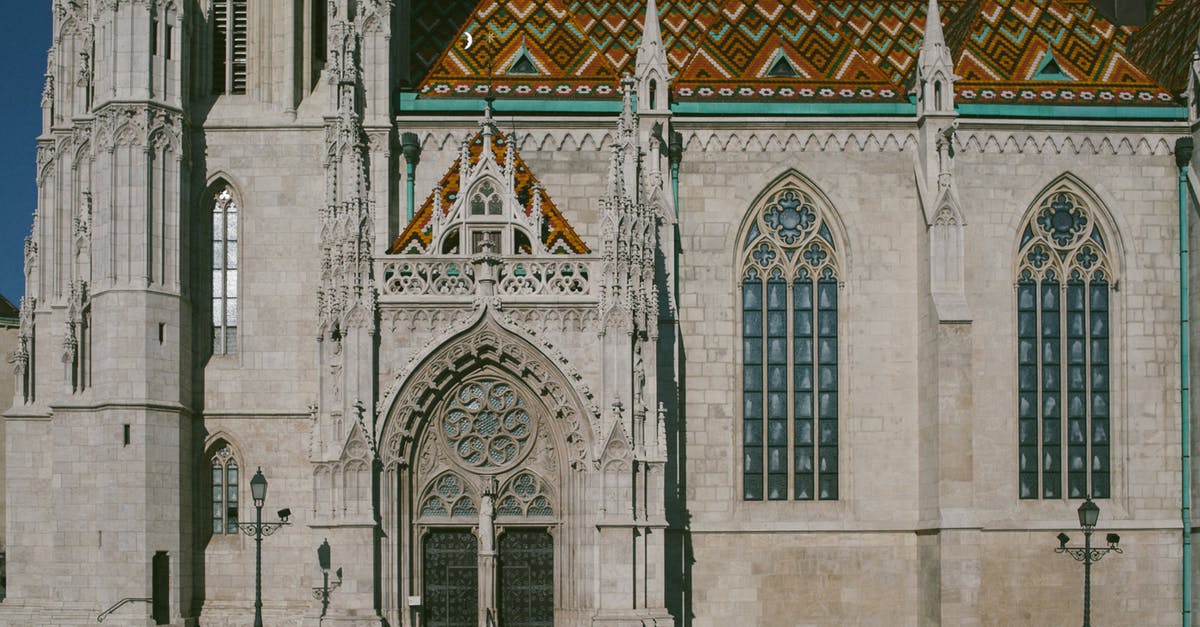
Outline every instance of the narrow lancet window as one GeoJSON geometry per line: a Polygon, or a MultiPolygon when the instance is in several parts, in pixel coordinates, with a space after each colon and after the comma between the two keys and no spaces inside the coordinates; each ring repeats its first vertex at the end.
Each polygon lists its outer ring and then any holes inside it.
{"type": "Polygon", "coordinates": [[[215,195],[212,214],[212,302],[213,354],[218,356],[237,353],[238,295],[238,206],[229,188],[225,187],[215,195]]]}
{"type": "Polygon", "coordinates": [[[1110,470],[1109,295],[1113,278],[1104,235],[1083,197],[1063,187],[1043,197],[1022,227],[1016,291],[1017,335],[1018,466],[1019,494],[1021,499],[1102,498],[1110,497],[1110,470]]]}
{"type": "Polygon", "coordinates": [[[809,193],[790,186],[772,195],[757,213],[743,242],[742,303],[743,367],[742,397],[743,493],[744,500],[836,500],[838,496],[838,265],[833,237],[821,209],[809,193]]]}
{"type": "Polygon", "coordinates": [[[239,471],[238,466],[228,445],[220,447],[212,456],[210,465],[211,477],[212,533],[216,535],[225,534],[236,534],[238,530],[238,491],[239,471]]]}

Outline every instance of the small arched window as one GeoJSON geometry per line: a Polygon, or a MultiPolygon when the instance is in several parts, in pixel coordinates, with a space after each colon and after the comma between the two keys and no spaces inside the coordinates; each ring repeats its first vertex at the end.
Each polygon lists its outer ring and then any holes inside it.
{"type": "Polygon", "coordinates": [[[1017,266],[1018,440],[1019,498],[1107,498],[1110,494],[1110,335],[1109,298],[1113,278],[1105,237],[1087,201],[1068,187],[1059,187],[1039,199],[1023,224],[1017,266]]]}
{"type": "Polygon", "coordinates": [[[212,531],[213,535],[228,534],[236,534],[238,530],[239,502],[238,493],[239,471],[238,465],[229,446],[225,443],[215,450],[210,459],[210,476],[212,519],[212,531]]]}
{"type": "Polygon", "coordinates": [[[472,216],[491,215],[502,215],[503,203],[499,193],[495,185],[489,180],[484,180],[476,189],[470,200],[470,212],[472,216]]]}
{"type": "Polygon", "coordinates": [[[247,83],[247,0],[213,0],[211,17],[212,39],[212,90],[214,94],[245,94],[247,83]]]}
{"type": "Polygon", "coordinates": [[[237,353],[238,296],[238,206],[229,186],[219,188],[213,199],[212,214],[212,318],[213,355],[225,355],[237,353]]]}
{"type": "Polygon", "coordinates": [[[742,394],[743,496],[745,500],[804,500],[836,500],[838,496],[838,262],[834,242],[822,208],[809,193],[791,185],[771,195],[758,210],[743,241],[742,302],[743,373],[742,394]]]}

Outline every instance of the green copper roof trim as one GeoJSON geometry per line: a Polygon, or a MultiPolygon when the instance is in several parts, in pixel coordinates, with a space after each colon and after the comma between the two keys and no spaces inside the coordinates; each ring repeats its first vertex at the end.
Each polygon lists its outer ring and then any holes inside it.
{"type": "MultiPolygon", "coordinates": [[[[621,112],[621,102],[619,98],[600,100],[538,99],[497,98],[493,103],[493,108],[496,113],[516,112],[541,113],[594,113],[615,114],[621,112]]],[[[463,112],[482,113],[485,105],[484,98],[418,98],[416,93],[400,93],[397,110],[401,113],[446,113],[463,112]]]]}
{"type": "MultiPolygon", "coordinates": [[[[684,115],[915,115],[915,105],[907,103],[853,103],[767,102],[676,102],[670,107],[674,113],[684,115]]],[[[615,98],[603,100],[554,99],[513,99],[497,98],[493,105],[495,112],[566,113],[620,113],[622,100],[615,98]]],[[[401,93],[398,105],[399,113],[429,112],[434,113],[467,112],[483,112],[484,100],[475,98],[420,98],[415,93],[401,93]]]]}
{"type": "Polygon", "coordinates": [[[1041,105],[1019,104],[977,104],[961,103],[956,106],[957,111],[964,117],[1010,117],[1033,118],[1072,119],[1148,120],[1187,120],[1187,108],[1174,106],[1147,107],[1120,105],[1041,105]]]}
{"type": "MultiPolygon", "coordinates": [[[[1187,108],[1177,106],[1081,105],[988,104],[960,103],[956,110],[965,117],[1136,120],[1157,120],[1180,121],[1187,119],[1187,108]]],[[[891,102],[883,103],[849,102],[829,103],[799,102],[718,102],[686,101],[673,103],[670,110],[679,115],[786,115],[809,116],[850,115],[916,115],[916,104],[891,102]]],[[[498,113],[518,112],[531,113],[598,114],[618,114],[621,109],[621,99],[615,97],[593,100],[540,98],[534,99],[499,98],[494,101],[494,110],[498,113]]],[[[399,93],[398,113],[482,113],[485,104],[483,98],[419,98],[417,93],[399,93]]]]}
{"type": "Polygon", "coordinates": [[[881,103],[852,102],[827,103],[811,102],[708,102],[686,101],[672,104],[671,109],[674,113],[682,115],[808,115],[817,116],[840,115],[915,115],[916,111],[915,105],[908,103],[885,102],[881,103]]]}

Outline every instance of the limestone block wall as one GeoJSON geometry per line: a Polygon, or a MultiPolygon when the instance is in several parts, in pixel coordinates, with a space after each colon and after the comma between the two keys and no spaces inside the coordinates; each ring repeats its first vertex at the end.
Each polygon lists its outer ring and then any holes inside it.
{"type": "Polygon", "coordinates": [[[958,155],[960,193],[968,225],[967,272],[968,298],[975,321],[975,364],[979,364],[974,381],[976,416],[976,502],[982,520],[1033,524],[1072,520],[1059,501],[1015,500],[1015,335],[1014,258],[1018,225],[1040,191],[1065,172],[1093,191],[1113,219],[1116,230],[1109,238],[1110,253],[1117,253],[1118,282],[1112,294],[1113,468],[1113,496],[1101,504],[1106,520],[1177,529],[1179,499],[1178,310],[1177,201],[1174,191],[1175,169],[1170,154],[1122,154],[1063,151],[984,153],[968,148],[958,155]]]}
{"type": "MultiPolygon", "coordinates": [[[[239,467],[240,522],[254,522],[255,510],[249,489],[249,480],[260,466],[268,482],[267,498],[263,511],[263,521],[278,521],[277,512],[284,507],[292,509],[291,523],[263,540],[263,587],[264,621],[269,615],[271,624],[299,625],[312,609],[311,587],[321,583],[316,551],[324,537],[321,530],[308,527],[312,517],[312,483],[308,452],[311,419],[306,415],[245,415],[205,417],[204,426],[207,440],[226,439],[233,450],[239,467]]],[[[212,534],[210,511],[206,497],[202,502],[195,510],[197,563],[195,615],[201,615],[205,625],[245,625],[247,608],[252,605],[255,573],[255,539],[241,532],[234,534],[212,534]]],[[[368,558],[370,549],[366,546],[352,553],[351,547],[330,538],[334,568],[368,558]]],[[[209,488],[205,464],[197,479],[199,493],[209,488]]]]}
{"type": "MultiPolygon", "coordinates": [[[[223,120],[220,110],[212,112],[205,124],[203,168],[207,182],[220,176],[232,184],[240,196],[238,349],[236,354],[212,356],[204,366],[203,411],[207,414],[290,411],[304,414],[308,405],[316,401],[316,290],[320,259],[317,248],[319,208],[324,205],[324,130],[318,126],[258,128],[223,120]]],[[[211,206],[200,206],[204,196],[196,194],[195,220],[211,220],[211,206]]],[[[209,281],[206,263],[200,263],[198,281],[209,281]]],[[[201,248],[196,257],[203,260],[211,252],[201,248]]],[[[198,332],[207,335],[206,318],[198,332]]]]}
{"type": "MultiPolygon", "coordinates": [[[[879,152],[802,150],[803,139],[785,151],[777,140],[770,149],[741,149],[750,131],[693,127],[685,122],[683,126],[687,144],[680,170],[681,278],[681,315],[686,364],[684,420],[687,440],[686,498],[693,529],[709,532],[750,528],[783,531],[818,528],[846,530],[914,525],[917,513],[917,403],[916,334],[919,300],[917,238],[923,236],[910,156],[894,148],[879,152]],[[840,245],[842,290],[839,295],[839,339],[841,375],[839,461],[841,499],[827,502],[750,502],[742,501],[740,411],[740,232],[745,217],[758,196],[789,169],[802,174],[828,197],[844,231],[840,245]]],[[[831,134],[816,128],[817,141],[824,144],[831,134]]]]}

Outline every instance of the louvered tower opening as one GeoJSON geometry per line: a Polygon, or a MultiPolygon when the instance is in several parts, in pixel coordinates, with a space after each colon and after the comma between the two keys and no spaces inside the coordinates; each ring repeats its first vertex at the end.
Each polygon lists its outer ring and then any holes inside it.
{"type": "Polygon", "coordinates": [[[245,94],[247,85],[247,28],[248,24],[247,7],[247,0],[218,0],[213,4],[212,21],[213,42],[212,87],[214,94],[245,94]]]}

